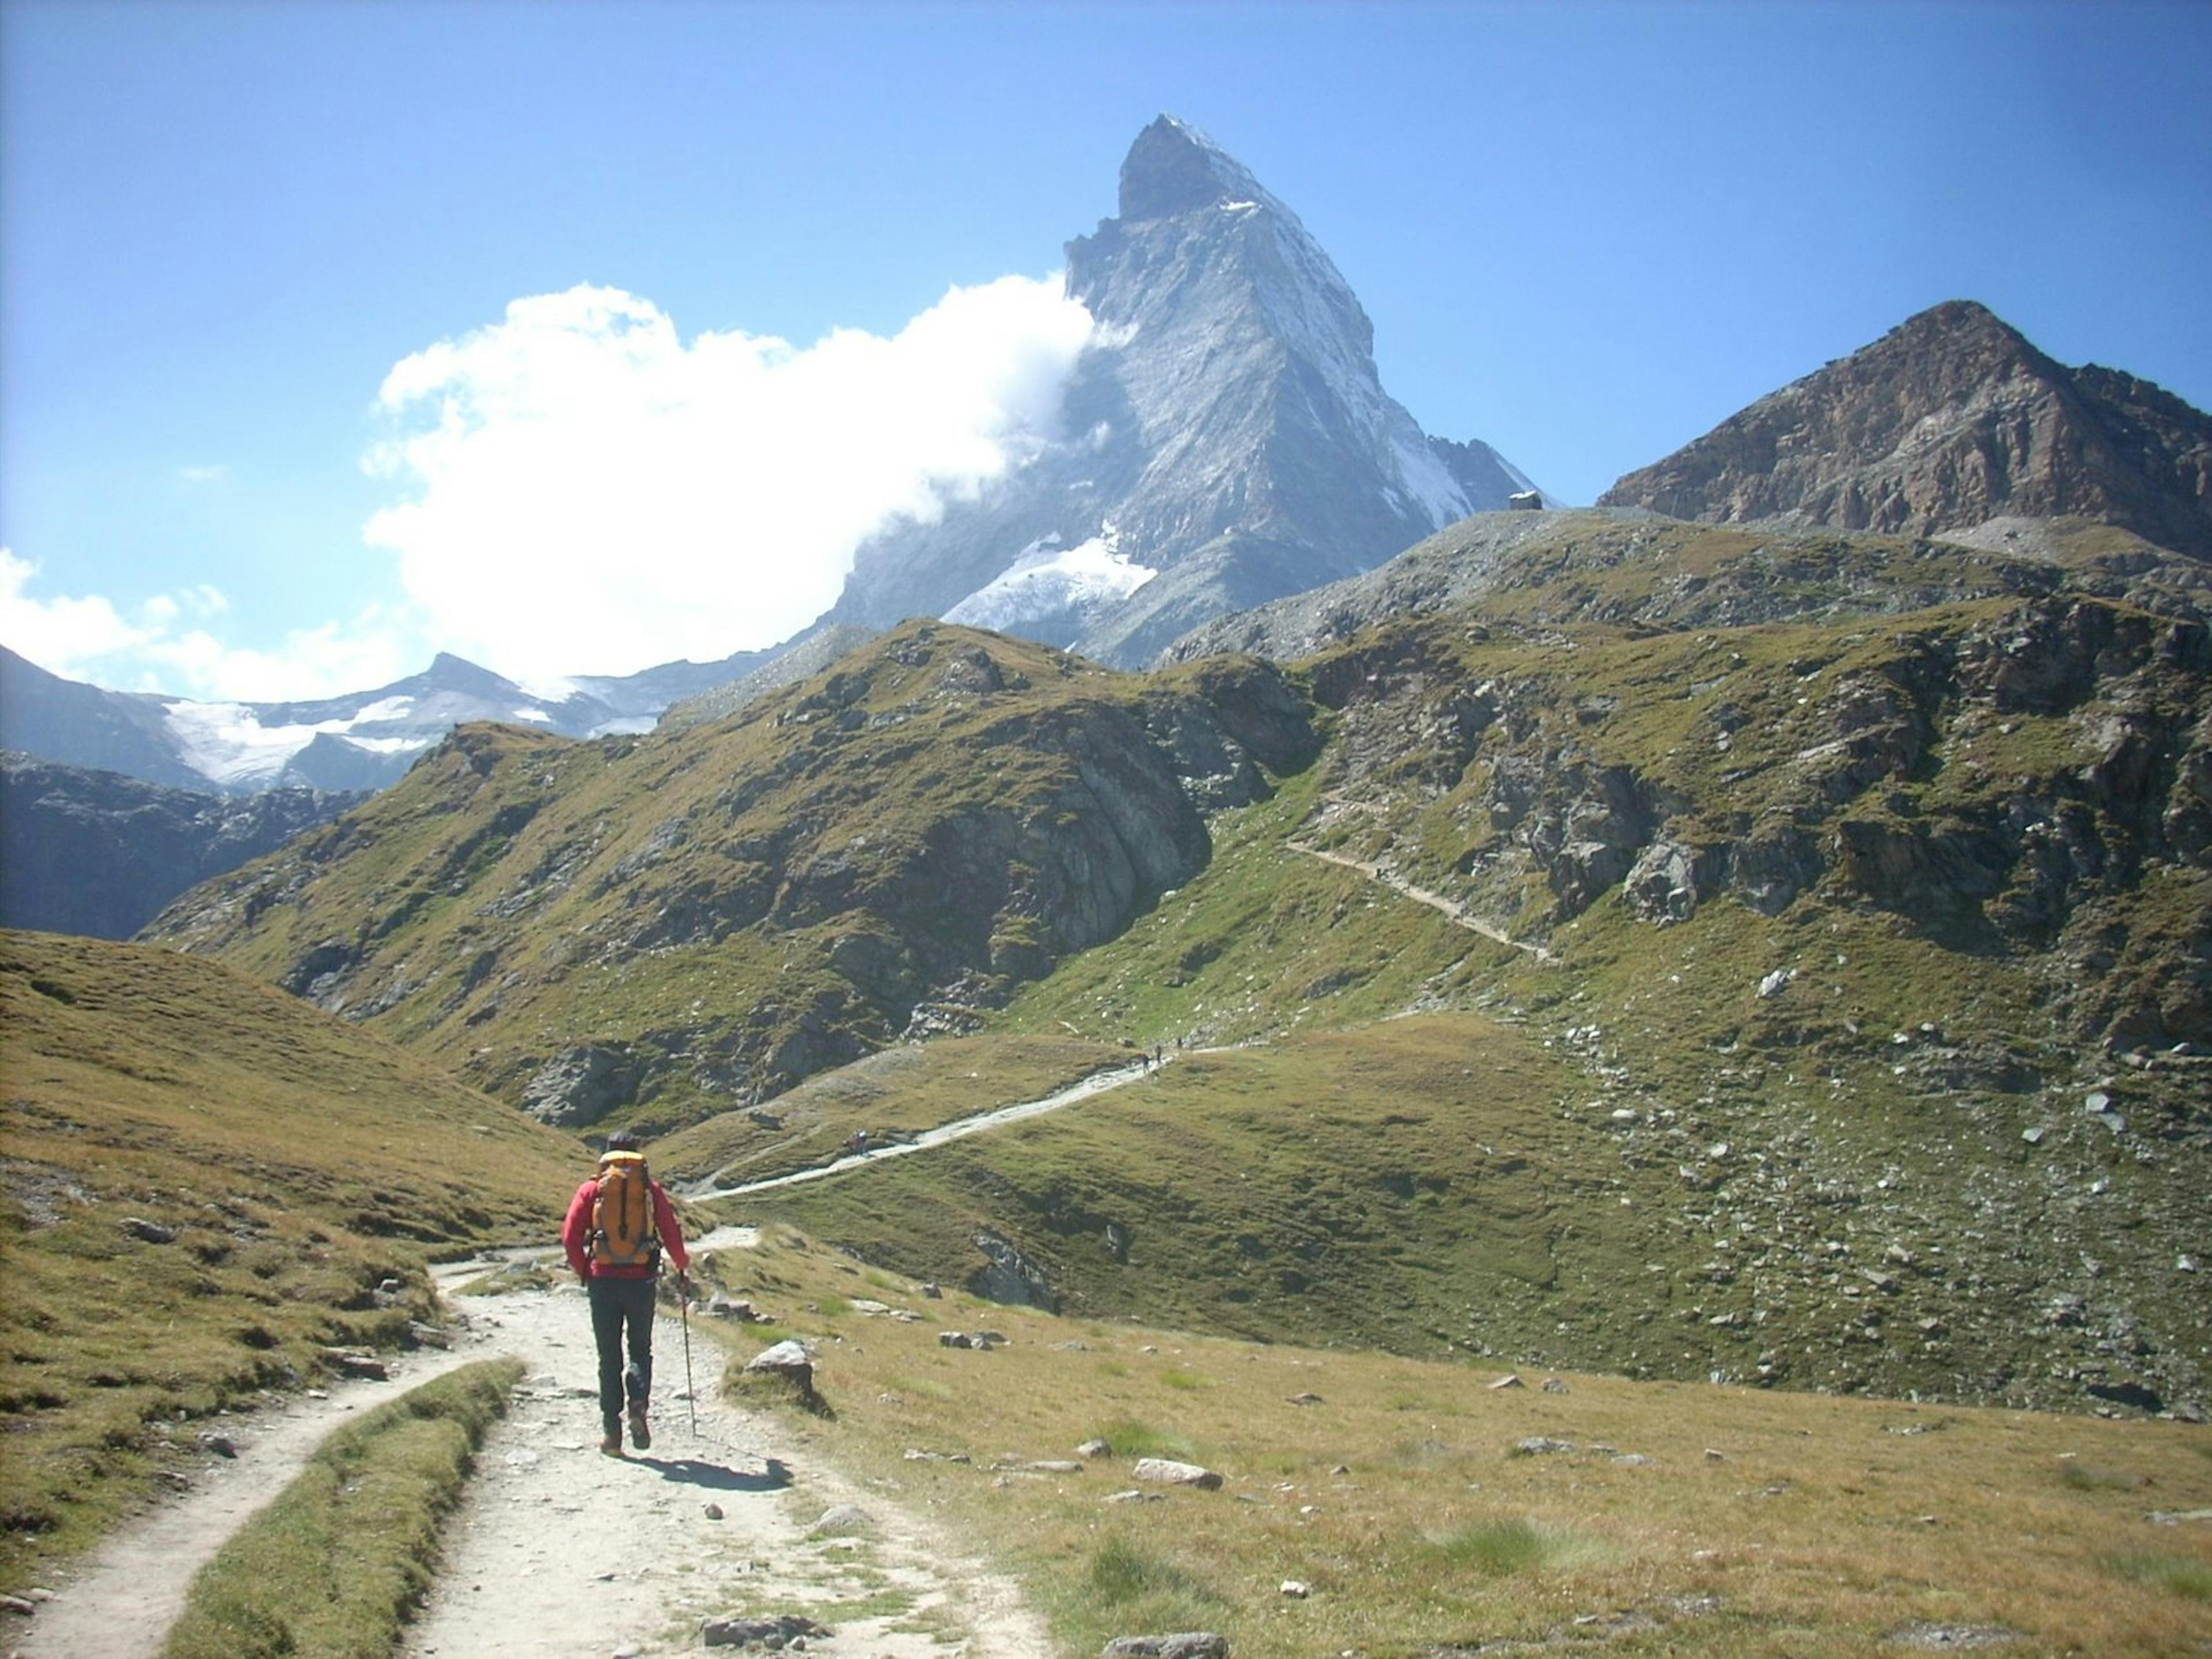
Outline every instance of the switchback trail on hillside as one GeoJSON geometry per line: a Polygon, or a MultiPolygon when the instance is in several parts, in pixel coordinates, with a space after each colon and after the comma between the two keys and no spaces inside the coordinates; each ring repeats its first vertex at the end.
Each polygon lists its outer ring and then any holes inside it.
{"type": "Polygon", "coordinates": [[[1544,964],[1556,963],[1557,957],[1545,946],[1516,939],[1498,927],[1471,914],[1465,906],[1443,895],[1415,884],[1381,864],[1324,850],[1299,842],[1286,842],[1290,850],[1358,872],[1407,897],[1438,911],[1457,925],[1501,945],[1522,951],[1544,964]]]}
{"type": "MultiPolygon", "coordinates": [[[[638,1659],[698,1650],[707,1618],[793,1615],[832,1632],[809,1641],[813,1654],[860,1659],[1045,1659],[1047,1637],[1007,1581],[957,1554],[876,1492],[858,1491],[814,1454],[806,1421],[740,1409],[720,1398],[726,1352],[695,1320],[690,1339],[696,1398],[685,1399],[683,1328],[665,1316],[656,1330],[653,1446],[617,1459],[599,1452],[595,1355],[585,1297],[562,1273],[557,1285],[465,1299],[468,1322],[450,1352],[416,1361],[389,1385],[361,1385],[235,1430],[241,1455],[194,1495],[125,1528],[25,1628],[21,1659],[150,1659],[180,1609],[191,1575],[251,1514],[297,1474],[326,1433],[370,1406],[466,1361],[512,1355],[527,1368],[507,1414],[487,1436],[462,1504],[447,1525],[443,1560],[428,1604],[402,1638],[401,1659],[638,1659]],[[826,1513],[842,1505],[866,1514],[812,1535],[826,1513]]],[[[700,1244],[744,1243],[747,1230],[731,1229],[700,1244]]],[[[471,1270],[440,1268],[447,1285],[471,1270]]]]}
{"type": "Polygon", "coordinates": [[[696,1202],[730,1199],[821,1180],[891,1158],[908,1155],[1024,1119],[1052,1112],[1150,1075],[1158,1066],[1142,1062],[1096,1073],[1048,1097],[997,1109],[949,1122],[907,1138],[887,1141],[863,1152],[847,1154],[826,1164],[726,1188],[702,1184],[684,1190],[681,1196],[696,1202]]]}

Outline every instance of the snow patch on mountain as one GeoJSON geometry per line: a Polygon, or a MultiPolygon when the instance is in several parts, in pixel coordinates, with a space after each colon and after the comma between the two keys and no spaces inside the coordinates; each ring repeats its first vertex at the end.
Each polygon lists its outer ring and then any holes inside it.
{"type": "Polygon", "coordinates": [[[1424,443],[1410,442],[1403,434],[1392,434],[1392,452],[1407,490],[1437,529],[1468,515],[1473,510],[1465,492],[1433,452],[1424,443]]]}
{"type": "Polygon", "coordinates": [[[1028,544],[1008,569],[945,611],[946,622],[1000,631],[1018,631],[1025,625],[1047,618],[1098,610],[1126,599],[1159,574],[1118,552],[1116,535],[1109,526],[1101,535],[1063,549],[1056,534],[1028,544]]]}
{"type": "Polygon", "coordinates": [[[427,749],[434,739],[431,736],[369,737],[356,734],[358,726],[403,720],[412,712],[414,699],[402,696],[380,700],[351,718],[264,726],[255,709],[248,704],[178,701],[163,705],[166,718],[183,761],[223,789],[272,787],[294,757],[321,734],[333,734],[367,751],[380,755],[405,754],[427,749]]]}

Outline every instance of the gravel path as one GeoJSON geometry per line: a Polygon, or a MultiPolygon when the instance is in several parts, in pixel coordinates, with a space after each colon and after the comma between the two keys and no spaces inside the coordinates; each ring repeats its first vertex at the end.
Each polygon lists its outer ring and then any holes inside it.
{"type": "MultiPolygon", "coordinates": [[[[739,1615],[803,1617],[830,1632],[807,1639],[810,1652],[844,1659],[1046,1659],[1050,1644],[1010,1584],[957,1553],[876,1492],[856,1491],[813,1457],[805,1422],[727,1406],[715,1387],[725,1351],[695,1326],[691,1346],[698,1398],[684,1399],[683,1329],[664,1318],[655,1336],[655,1431],[651,1450],[614,1459],[599,1452],[594,1356],[584,1296],[568,1284],[467,1301],[468,1330],[451,1354],[416,1363],[389,1385],[360,1385],[236,1433],[241,1455],[188,1498],[125,1529],[27,1626],[15,1650],[27,1659],[150,1659],[180,1606],[191,1576],[239,1523],[283,1486],[326,1432],[346,1416],[461,1362],[511,1353],[528,1368],[509,1413],[488,1438],[463,1505],[449,1526],[445,1566],[428,1606],[402,1644],[404,1659],[620,1659],[701,1650],[702,1620],[739,1615]],[[823,1516],[843,1504],[865,1511],[866,1520],[813,1536],[823,1516]]],[[[742,1232],[700,1244],[743,1243],[742,1232]]]]}
{"type": "Polygon", "coordinates": [[[1438,911],[1455,924],[1499,944],[1522,951],[1544,963],[1556,963],[1553,953],[1541,945],[1516,939],[1500,928],[1473,915],[1464,905],[1447,896],[1413,884],[1383,865],[1316,848],[1300,842],[1287,842],[1290,850],[1360,873],[1410,899],[1438,911]]]}
{"type": "Polygon", "coordinates": [[[210,1426],[235,1444],[235,1460],[210,1459],[190,1493],[125,1525],[58,1586],[56,1598],[42,1605],[9,1650],[11,1659],[152,1659],[183,1607],[191,1578],[240,1524],[283,1491],[326,1436],[355,1415],[479,1355],[464,1344],[459,1352],[416,1355],[395,1366],[391,1382],[343,1383],[324,1395],[301,1396],[270,1413],[213,1419],[210,1426]]]}
{"type": "Polygon", "coordinates": [[[997,1109],[945,1123],[905,1139],[878,1142],[865,1152],[846,1154],[826,1164],[729,1187],[716,1186],[714,1176],[682,1191],[682,1197],[701,1202],[738,1197],[817,1181],[890,1158],[909,1155],[1012,1123],[1052,1112],[1151,1075],[1158,1067],[1140,1062],[1096,1073],[1048,1097],[997,1109]]]}

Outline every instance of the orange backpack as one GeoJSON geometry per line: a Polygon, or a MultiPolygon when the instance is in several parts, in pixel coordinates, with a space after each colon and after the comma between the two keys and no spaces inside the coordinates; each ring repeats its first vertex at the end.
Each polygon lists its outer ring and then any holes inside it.
{"type": "Polygon", "coordinates": [[[650,1179],[643,1155],[631,1151],[606,1153],[601,1160],[592,1205],[589,1250],[592,1260],[601,1267],[657,1267],[660,1248],[653,1212],[650,1179]]]}

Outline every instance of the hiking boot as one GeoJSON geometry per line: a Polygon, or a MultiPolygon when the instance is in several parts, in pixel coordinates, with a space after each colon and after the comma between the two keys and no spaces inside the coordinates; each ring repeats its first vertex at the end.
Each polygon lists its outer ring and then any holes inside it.
{"type": "Polygon", "coordinates": [[[629,1404],[629,1417],[631,1442],[635,1448],[641,1450],[650,1449],[651,1437],[648,1425],[646,1404],[641,1401],[629,1404]]]}
{"type": "Polygon", "coordinates": [[[605,1436],[599,1443],[599,1449],[603,1455],[617,1457],[623,1456],[623,1443],[619,1431],[605,1436]]]}

